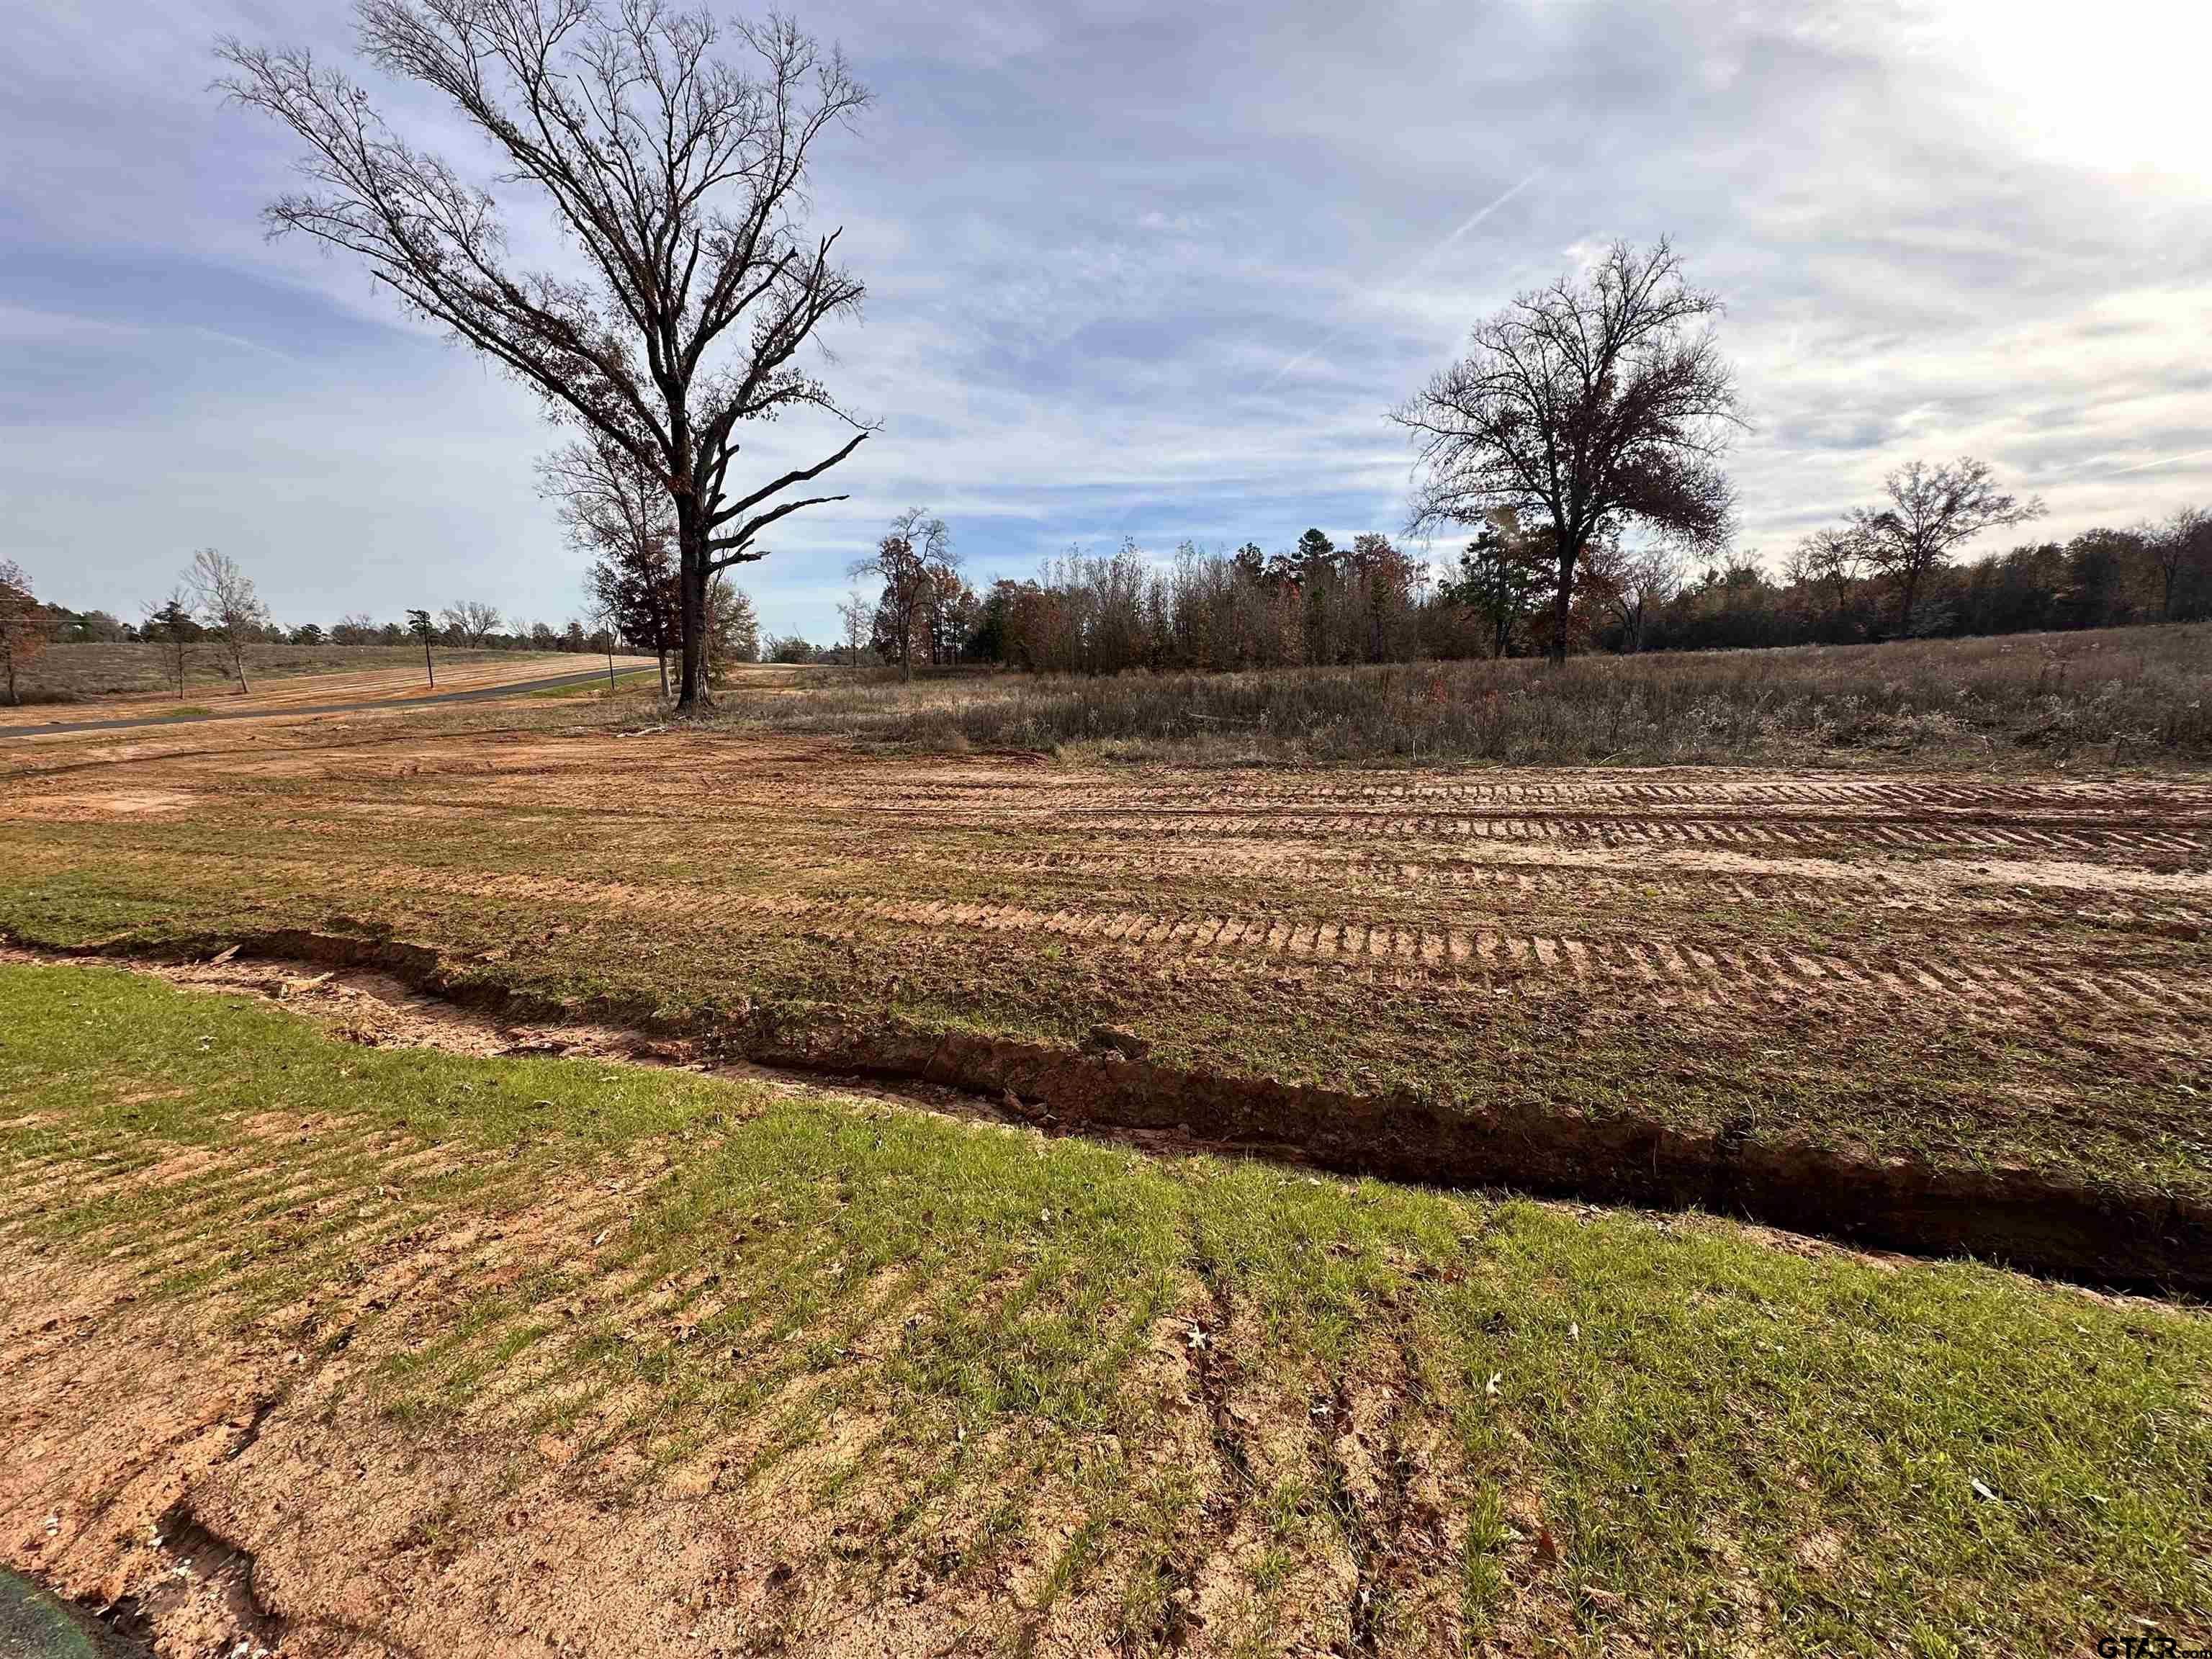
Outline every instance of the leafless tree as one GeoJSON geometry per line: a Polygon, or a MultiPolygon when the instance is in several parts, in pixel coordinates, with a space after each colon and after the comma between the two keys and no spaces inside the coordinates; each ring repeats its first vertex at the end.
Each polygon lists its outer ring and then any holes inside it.
{"type": "Polygon", "coordinates": [[[1956,547],[1989,529],[2021,524],[2041,516],[2045,509],[2039,498],[2021,499],[1996,489],[1993,469],[1986,463],[1967,457],[1946,465],[1915,460],[1890,473],[1884,481],[1888,507],[1853,509],[1850,520],[1870,565],[1899,581],[1899,631],[1912,632],[1919,587],[1926,574],[1947,563],[1956,547]]]}
{"type": "Polygon", "coordinates": [[[761,531],[799,508],[843,496],[787,497],[849,456],[868,433],[796,359],[820,325],[858,312],[864,285],[833,259],[839,233],[817,238],[805,228],[808,176],[824,134],[857,117],[869,100],[840,52],[823,49],[789,19],[726,25],[708,13],[647,0],[356,0],[358,47],[377,68],[441,94],[501,156],[500,182],[533,185],[589,271],[583,278],[516,266],[493,197],[453,165],[398,137],[353,78],[299,52],[221,40],[229,96],[281,121],[302,142],[308,191],[277,199],[265,214],[273,234],[295,230],[355,255],[407,306],[496,361],[542,398],[551,413],[627,453],[665,488],[678,523],[683,708],[701,696],[708,582],[721,569],[762,556],[761,531]],[[731,479],[747,423],[808,408],[829,412],[855,429],[822,460],[751,484],[731,479]]]}
{"type": "Polygon", "coordinates": [[[19,677],[44,649],[47,641],[43,608],[33,594],[27,574],[13,561],[0,560],[0,671],[4,671],[10,704],[21,703],[19,677]]]}
{"type": "Polygon", "coordinates": [[[2162,621],[2172,620],[2175,592],[2180,574],[2196,561],[2212,569],[2212,513],[2200,507],[2186,507],[2178,509],[2160,526],[2144,538],[2160,584],[2160,615],[2162,621]]]}
{"type": "Polygon", "coordinates": [[[449,633],[458,635],[461,643],[472,647],[481,647],[491,635],[499,630],[502,619],[500,611],[489,604],[478,601],[463,601],[441,611],[441,618],[449,633]]]}
{"type": "Polygon", "coordinates": [[[872,614],[875,637],[889,641],[897,653],[903,680],[911,681],[914,647],[945,580],[956,571],[960,560],[951,546],[949,527],[942,518],[925,517],[925,509],[915,507],[895,517],[874,557],[855,564],[851,574],[878,577],[884,586],[872,614]]]}
{"type": "Polygon", "coordinates": [[[1620,625],[1625,655],[1640,652],[1651,612],[1665,605],[1681,587],[1681,565],[1673,548],[1661,542],[1630,548],[1611,539],[1593,543],[1583,556],[1589,590],[1600,607],[1620,625]]]}
{"type": "Polygon", "coordinates": [[[194,599],[200,623],[225,647],[243,695],[250,692],[244,660],[244,649],[268,623],[268,613],[252,582],[235,561],[214,548],[198,549],[184,579],[194,599]]]}
{"type": "Polygon", "coordinates": [[[1785,574],[1790,582],[1826,589],[1833,614],[1840,617],[1851,584],[1861,578],[1868,566],[1869,552],[1864,538],[1855,529],[1826,528],[1804,537],[1788,556],[1785,574]]]}
{"type": "Polygon", "coordinates": [[[1510,507],[1528,521],[1549,518],[1557,565],[1550,648],[1554,661],[1565,660],[1577,563],[1594,541],[1636,524],[1666,539],[1702,549],[1723,545],[1732,528],[1733,493],[1718,465],[1733,430],[1744,425],[1733,375],[1711,332],[1720,300],[1684,283],[1678,258],[1664,239],[1646,252],[1617,242],[1587,278],[1562,277],[1544,289],[1526,293],[1472,330],[1469,355],[1446,368],[1392,416],[1413,434],[1416,460],[1412,528],[1479,526],[1488,514],[1510,507]]]}
{"type": "MultiPolygon", "coordinates": [[[[674,507],[656,471],[620,445],[602,439],[568,445],[538,464],[539,493],[555,501],[572,546],[592,556],[590,585],[605,625],[657,655],[662,698],[669,695],[667,658],[682,607],[671,554],[678,534],[674,507]]],[[[702,663],[708,659],[702,612],[702,663]]]]}
{"type": "Polygon", "coordinates": [[[709,667],[715,661],[750,663],[757,660],[760,648],[760,630],[757,611],[749,595],[734,586],[726,576],[717,576],[709,587],[707,635],[709,644],[709,667]]]}
{"type": "Polygon", "coordinates": [[[861,650],[873,634],[876,608],[856,586],[837,606],[848,664],[857,673],[861,659],[861,650]]]}

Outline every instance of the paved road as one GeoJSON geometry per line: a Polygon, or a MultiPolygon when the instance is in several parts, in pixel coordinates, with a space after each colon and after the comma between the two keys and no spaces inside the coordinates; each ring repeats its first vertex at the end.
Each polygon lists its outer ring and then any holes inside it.
{"type": "MultiPolygon", "coordinates": [[[[597,669],[470,690],[395,699],[362,701],[319,705],[218,711],[204,714],[161,715],[70,723],[60,722],[29,726],[0,726],[0,738],[76,732],[91,732],[225,720],[276,718],[402,708],[489,699],[578,684],[607,678],[605,666],[597,669]]],[[[617,678],[642,671],[618,668],[617,678]]]]}

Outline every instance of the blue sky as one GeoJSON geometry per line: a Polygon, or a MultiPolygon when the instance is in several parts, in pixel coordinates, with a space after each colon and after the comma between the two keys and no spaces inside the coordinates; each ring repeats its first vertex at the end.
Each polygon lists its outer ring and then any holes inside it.
{"type": "MultiPolygon", "coordinates": [[[[878,99],[860,131],[825,151],[816,208],[870,288],[865,318],[831,336],[830,385],[884,428],[836,475],[853,500],[802,516],[744,577],[770,629],[828,636],[847,568],[903,506],[942,513],[974,575],[1024,574],[1066,546],[1286,545],[1310,523],[1340,536],[1402,523],[1407,452],[1382,415],[1457,350],[1468,325],[1514,292],[1578,265],[1609,239],[1672,235],[1694,279],[1719,289],[1753,426],[1734,456],[1745,548],[1769,557],[1877,490],[1884,471],[1915,456],[1980,455],[2050,503],[2054,536],[2212,497],[2212,157],[2196,125],[2212,9],[2151,0],[2081,8],[1984,0],[1796,4],[1537,3],[919,4],[830,0],[798,15],[847,50],[878,99]]],[[[210,93],[216,35],[346,51],[343,4],[29,3],[0,85],[0,545],[51,599],[135,617],[204,544],[239,556],[288,623],[477,598],[557,623],[577,609],[581,563],[532,489],[532,461],[556,441],[526,393],[381,299],[358,268],[260,233],[258,207],[291,181],[286,135],[210,93]]],[[[398,125],[477,160],[441,111],[369,77],[398,125]]],[[[827,432],[769,430],[754,453],[763,472],[817,449],[827,432]]]]}

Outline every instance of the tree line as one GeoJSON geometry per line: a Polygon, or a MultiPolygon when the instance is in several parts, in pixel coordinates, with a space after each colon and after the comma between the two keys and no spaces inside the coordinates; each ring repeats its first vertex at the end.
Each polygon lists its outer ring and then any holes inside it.
{"type": "MultiPolygon", "coordinates": [[[[559,629],[545,621],[509,621],[493,604],[464,599],[433,613],[427,608],[409,610],[406,621],[374,622],[367,613],[349,613],[326,629],[313,621],[289,627],[275,622],[251,577],[235,560],[215,549],[201,549],[179,582],[160,599],[145,604],[139,621],[128,623],[103,610],[75,611],[39,599],[20,564],[0,560],[0,686],[11,703],[21,701],[24,682],[35,659],[50,645],[144,643],[170,651],[180,696],[193,647],[217,647],[241,690],[249,690],[246,648],[252,646],[438,647],[456,649],[611,653],[619,648],[661,655],[664,696],[678,595],[672,571],[648,564],[642,579],[618,556],[602,556],[590,569],[590,620],[571,617],[559,629]]],[[[720,579],[709,589],[709,642],[711,662],[751,662],[759,659],[763,642],[750,598],[720,579]]]]}
{"type": "MultiPolygon", "coordinates": [[[[978,590],[964,580],[945,521],[908,512],[854,573],[881,581],[872,604],[856,591],[839,609],[848,634],[833,655],[913,669],[981,663],[1043,672],[1222,671],[1558,653],[1760,647],[2084,629],[2212,617],[2212,512],[2185,508],[2161,522],[2085,531],[2067,542],[2030,543],[1967,563],[1954,556],[1966,535],[2033,517],[2033,506],[1996,492],[1979,462],[1905,467],[1888,481],[1887,500],[1802,541],[1773,572],[1751,555],[1694,562],[1669,544],[1597,537],[1575,559],[1562,621],[1553,527],[1525,528],[1511,509],[1497,510],[1449,562],[1433,563],[1370,532],[1341,546],[1316,527],[1272,555],[1249,541],[1232,552],[1206,552],[1187,540],[1163,560],[1128,540],[1109,555],[1070,550],[1030,580],[1000,579],[978,590]]],[[[770,641],[777,659],[806,661],[823,654],[800,641],[770,641]]]]}

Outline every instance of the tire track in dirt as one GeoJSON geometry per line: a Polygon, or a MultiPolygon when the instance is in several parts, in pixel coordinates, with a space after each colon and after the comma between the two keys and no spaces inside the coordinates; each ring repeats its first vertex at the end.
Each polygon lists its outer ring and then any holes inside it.
{"type": "Polygon", "coordinates": [[[1833,852],[1870,842],[1876,848],[1916,853],[1941,849],[2006,855],[2121,854],[2193,861],[2212,859],[2212,830],[2182,825],[2136,826],[2081,823],[2060,830],[2018,821],[2002,827],[1983,823],[1844,818],[1738,820],[1701,818],[1359,814],[1121,812],[1091,818],[1085,827],[1097,834],[1129,838],[1198,838],[1224,836],[1323,842],[1374,841],[1711,847],[1759,852],[1775,848],[1833,852]]]}
{"type": "Polygon", "coordinates": [[[511,890],[576,906],[617,906],[738,926],[752,920],[781,922],[811,938],[853,943],[879,938],[884,927],[1006,935],[1026,941],[1050,936],[1157,964],[1185,958],[1419,974],[1436,982],[1503,990],[1529,981],[1643,994],[1713,1008],[1758,999],[1794,1006],[1924,1004],[1930,997],[2007,1019],[2027,1018],[2041,1009],[2089,1014],[2114,1009],[2162,1019],[2212,1014],[2212,983],[2138,968],[2113,969],[2009,956],[2000,968],[1921,951],[1727,947],[1664,931],[1642,929],[1604,938],[1432,921],[1403,921],[1338,915],[1043,908],[977,901],[881,898],[822,899],[804,894],[737,894],[515,876],[467,884],[472,893],[511,890]]]}

